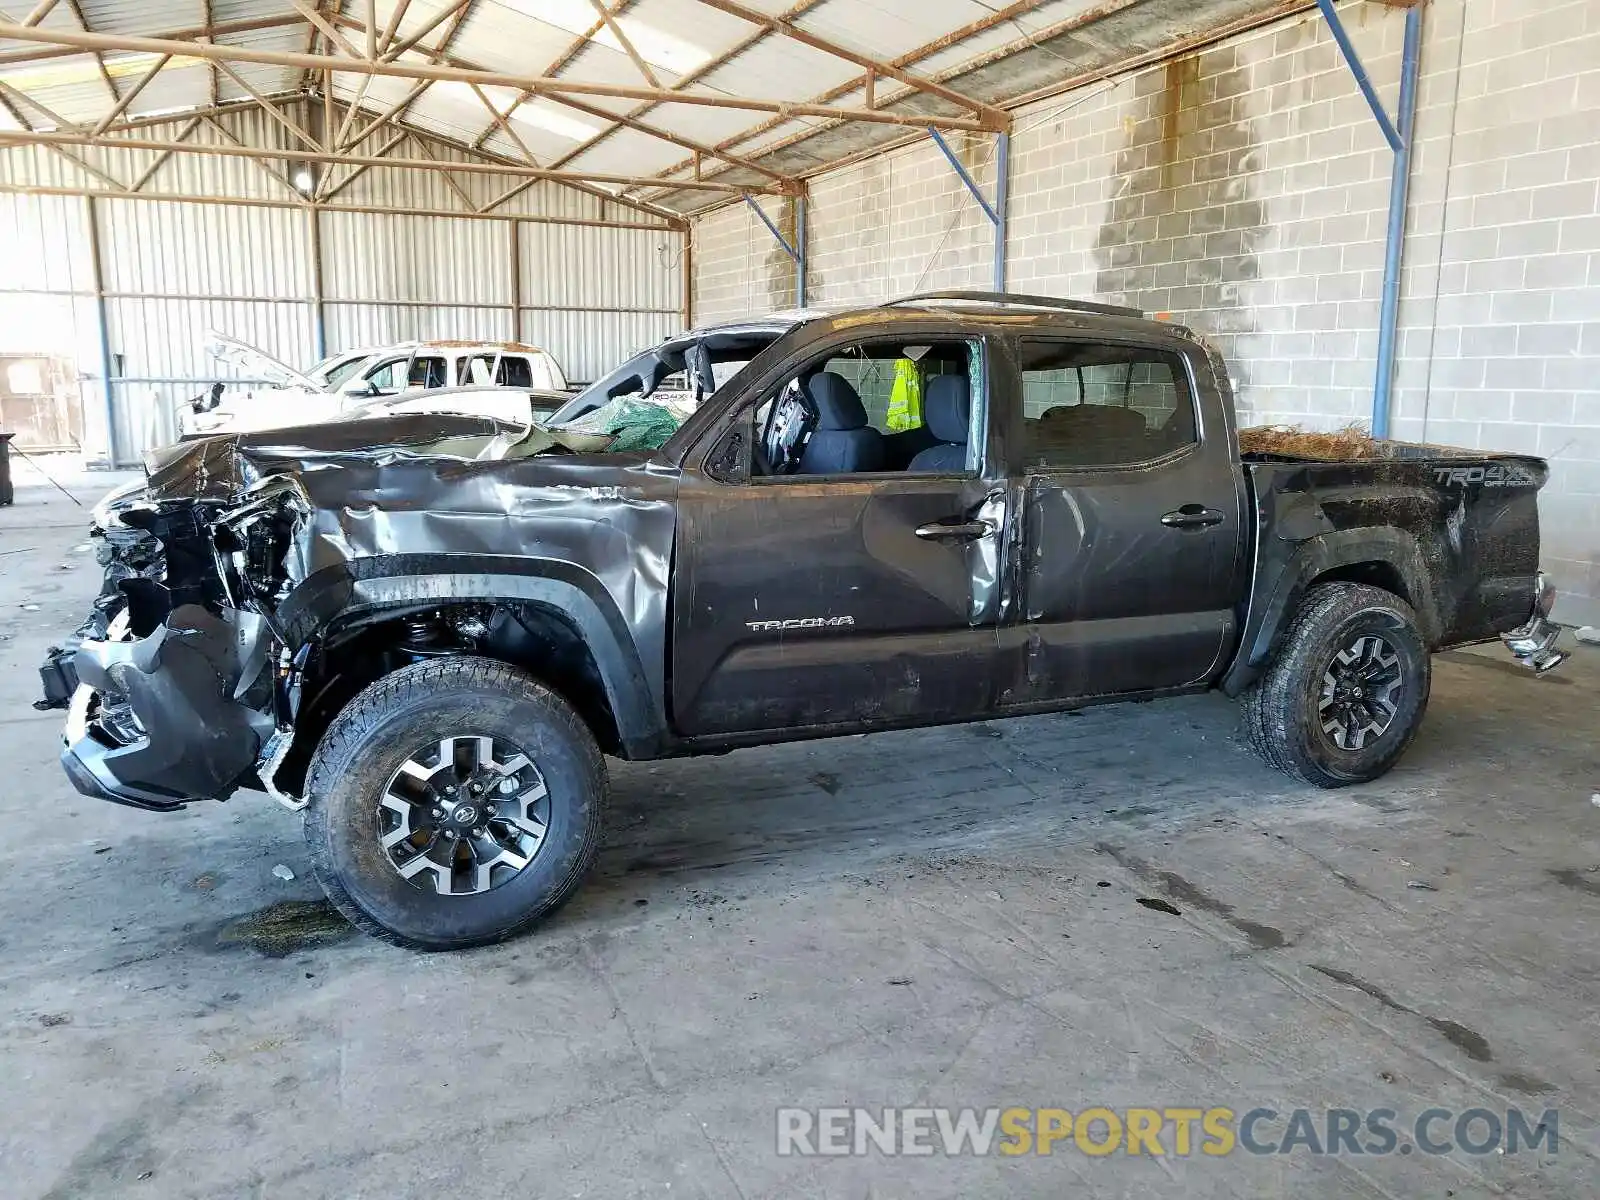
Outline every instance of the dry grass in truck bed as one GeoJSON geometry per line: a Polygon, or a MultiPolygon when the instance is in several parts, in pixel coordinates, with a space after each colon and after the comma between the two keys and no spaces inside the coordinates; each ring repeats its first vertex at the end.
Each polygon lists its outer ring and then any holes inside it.
{"type": "Polygon", "coordinates": [[[1246,428],[1239,431],[1240,451],[1246,454],[1270,454],[1329,461],[1346,461],[1389,457],[1385,442],[1374,438],[1366,428],[1358,423],[1353,422],[1334,431],[1313,431],[1282,425],[1246,428]]]}

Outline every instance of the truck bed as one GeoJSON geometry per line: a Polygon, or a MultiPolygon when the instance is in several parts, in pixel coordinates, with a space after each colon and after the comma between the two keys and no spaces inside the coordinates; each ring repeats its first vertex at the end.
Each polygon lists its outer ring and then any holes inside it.
{"type": "Polygon", "coordinates": [[[1526,620],[1539,568],[1538,490],[1548,477],[1548,464],[1536,457],[1371,440],[1365,457],[1342,460],[1317,459],[1282,453],[1246,452],[1240,456],[1249,500],[1256,511],[1252,590],[1240,664],[1262,665],[1270,658],[1272,638],[1298,603],[1308,581],[1343,561],[1333,577],[1375,584],[1402,595],[1417,612],[1419,625],[1433,649],[1486,640],[1526,620]]]}

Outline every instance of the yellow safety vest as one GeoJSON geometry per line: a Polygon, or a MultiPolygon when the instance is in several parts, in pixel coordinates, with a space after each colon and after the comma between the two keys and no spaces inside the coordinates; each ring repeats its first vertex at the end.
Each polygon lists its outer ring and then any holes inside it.
{"type": "Polygon", "coordinates": [[[890,432],[901,432],[919,427],[923,424],[922,411],[922,380],[917,364],[909,358],[901,358],[895,362],[895,373],[887,415],[887,427],[890,432]]]}

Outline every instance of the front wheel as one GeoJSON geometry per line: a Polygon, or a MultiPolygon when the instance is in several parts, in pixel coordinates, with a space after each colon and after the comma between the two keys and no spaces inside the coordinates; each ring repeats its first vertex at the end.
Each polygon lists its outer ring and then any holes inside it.
{"type": "Polygon", "coordinates": [[[1431,658],[1412,609],[1395,595],[1373,586],[1329,582],[1308,591],[1285,636],[1275,661],[1242,698],[1247,735],[1256,750],[1273,766],[1302,781],[1327,789],[1375,779],[1390,769],[1413,740],[1426,709],[1431,683],[1431,658]]]}
{"type": "Polygon", "coordinates": [[[483,658],[453,657],[408,666],[370,685],[337,716],[321,740],[308,774],[305,831],[317,877],[332,903],[357,927],[391,942],[427,950],[454,949],[496,942],[523,932],[555,909],[575,890],[597,853],[608,786],[604,765],[592,735],[566,701],[515,667],[483,658]]]}

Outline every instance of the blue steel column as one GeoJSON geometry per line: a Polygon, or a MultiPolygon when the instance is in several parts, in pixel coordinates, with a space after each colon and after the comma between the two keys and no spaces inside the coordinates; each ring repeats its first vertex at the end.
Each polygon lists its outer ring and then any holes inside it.
{"type": "Polygon", "coordinates": [[[796,269],[796,306],[804,308],[806,289],[805,250],[805,204],[803,195],[795,196],[792,201],[795,218],[795,235],[793,243],[785,239],[778,228],[752,196],[745,192],[743,199],[752,212],[757,216],[787,256],[794,262],[796,269]]]}
{"type": "MultiPolygon", "coordinates": [[[[316,361],[320,361],[327,356],[326,317],[324,299],[324,283],[320,224],[320,211],[316,205],[310,205],[307,209],[309,252],[312,281],[312,314],[316,361]]],[[[513,221],[511,227],[513,249],[516,244],[517,223],[513,221]]],[[[516,274],[517,256],[514,249],[511,257],[514,279],[516,274]]]]}
{"type": "Polygon", "coordinates": [[[1009,185],[1009,133],[999,132],[996,153],[996,200],[991,204],[937,127],[929,127],[929,134],[971,196],[994,227],[995,242],[993,275],[995,291],[1005,291],[1005,256],[1007,225],[1007,208],[1009,185]]]}
{"type": "Polygon", "coordinates": [[[114,359],[112,354],[109,334],[108,313],[97,206],[93,197],[85,197],[84,201],[89,245],[92,282],[99,336],[99,349],[103,387],[103,403],[106,426],[106,467],[114,469],[119,465],[116,423],[116,405],[113,387],[114,359]]]}
{"type": "Polygon", "coordinates": [[[1006,288],[1006,262],[1008,227],[1009,163],[1009,133],[1001,132],[997,134],[996,165],[995,238],[993,282],[995,292],[1004,292],[1006,288]]]}
{"type": "Polygon", "coordinates": [[[1394,154],[1381,306],[1377,372],[1375,381],[1372,423],[1374,437],[1390,436],[1393,385],[1396,368],[1401,274],[1403,262],[1419,72],[1423,8],[1419,5],[1408,10],[1405,27],[1399,115],[1399,145],[1394,154]]]}
{"type": "Polygon", "coordinates": [[[793,258],[796,266],[796,285],[795,300],[796,308],[803,309],[806,305],[806,287],[807,249],[805,224],[806,212],[805,196],[797,194],[792,201],[795,217],[793,258]]]}

